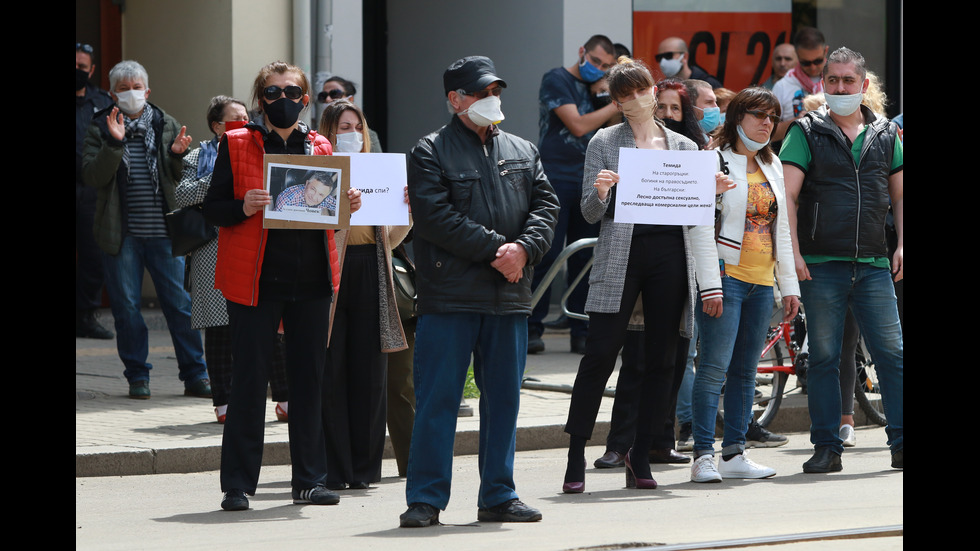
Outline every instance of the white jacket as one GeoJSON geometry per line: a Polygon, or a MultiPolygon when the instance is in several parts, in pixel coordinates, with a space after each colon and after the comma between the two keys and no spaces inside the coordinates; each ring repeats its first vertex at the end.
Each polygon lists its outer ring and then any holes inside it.
{"type": "MultiPolygon", "coordinates": [[[[721,278],[719,264],[719,258],[727,265],[738,265],[740,261],[741,245],[744,233],[748,190],[746,157],[727,148],[720,153],[728,165],[730,175],[737,187],[722,194],[720,233],[716,241],[717,246],[707,265],[700,261],[705,256],[695,255],[697,278],[702,300],[721,297],[721,278]]],[[[776,260],[775,276],[782,296],[800,295],[799,285],[795,269],[795,262],[786,209],[790,208],[786,200],[782,167],[778,158],[774,156],[774,164],[758,163],[775,196],[777,211],[772,230],[774,253],[776,260]]]]}

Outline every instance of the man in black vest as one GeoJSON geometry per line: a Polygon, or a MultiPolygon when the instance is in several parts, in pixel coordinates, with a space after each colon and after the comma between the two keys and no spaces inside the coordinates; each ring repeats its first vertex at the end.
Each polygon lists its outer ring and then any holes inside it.
{"type": "Polygon", "coordinates": [[[886,430],[892,455],[892,467],[903,468],[903,337],[891,278],[898,282],[903,276],[903,146],[897,135],[897,126],[860,103],[868,86],[864,56],[842,47],[829,56],[822,76],[828,106],[807,113],[790,127],[781,149],[796,265],[807,316],[810,365],[807,376],[809,409],[814,456],[802,465],[805,473],[820,473],[841,471],[842,442],[838,432],[841,413],[839,369],[844,317],[849,307],[853,313],[879,371],[882,396],[888,422],[886,430]],[[884,222],[891,206],[897,234],[897,248],[889,263],[884,222]]]}

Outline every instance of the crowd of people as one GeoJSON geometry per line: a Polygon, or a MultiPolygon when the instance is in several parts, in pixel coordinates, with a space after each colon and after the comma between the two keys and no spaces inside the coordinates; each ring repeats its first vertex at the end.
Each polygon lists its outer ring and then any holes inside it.
{"type": "MultiPolygon", "coordinates": [[[[540,135],[536,144],[501,130],[504,81],[490,58],[470,55],[452,63],[442,75],[450,122],[420,139],[408,156],[408,226],[352,226],[336,229],[264,228],[264,212],[289,205],[352,214],[363,205],[360,190],[338,198],[337,179],[316,171],[302,173],[275,199],[263,184],[265,154],[315,155],[380,152],[382,144],[355,102],[355,84],[335,75],[316,92],[302,69],[278,60],[259,69],[248,102],[219,94],[206,107],[211,138],[194,147],[185,127],[149,100],[149,75],[137,61],[122,61],[110,69],[108,94],[89,82],[96,71],[92,46],[76,43],[76,332],[78,337],[115,338],[132,399],[150,399],[147,331],[139,309],[143,270],[149,270],[170,330],[186,395],[212,398],[217,421],[224,424],[221,460],[222,509],[247,510],[260,474],[267,389],[271,385],[278,419],[289,423],[293,503],[337,504],[342,490],[363,489],[380,480],[386,423],[407,491],[401,527],[434,526],[449,501],[456,420],[469,366],[480,392],[479,521],[534,522],[543,514],[520,500],[513,477],[520,390],[528,354],[543,353],[547,295],[531,309],[531,294],[563,248],[581,238],[597,237],[593,267],[568,300],[571,310],[588,313],[588,321],[561,318],[549,323],[570,328],[570,351],[581,355],[565,427],[570,439],[562,492],[585,492],[586,446],[591,438],[604,388],[623,353],[611,431],[596,468],[625,468],[626,488],[656,489],[649,463],[690,463],[692,482],[769,478],[776,472],[748,458],[749,447],[783,445],[787,438],[759,427],[752,416],[756,368],[774,309],[788,322],[805,307],[810,363],[807,378],[813,456],[802,465],[804,473],[840,472],[843,447],[853,445],[853,344],[860,332],[879,369],[893,468],[903,468],[903,348],[900,301],[903,272],[903,151],[901,127],[885,118],[883,92],[860,54],[842,46],[832,52],[818,29],[802,28],[791,43],[775,46],[768,81],[732,91],[692,61],[683,38],[665,38],[650,66],[604,35],[593,35],[578,50],[576,63],[546,72],[540,86],[540,135]],[[615,220],[622,150],[716,151],[714,226],[625,222],[615,220]],[[192,208],[219,231],[188,256],[174,256],[165,214],[192,208]],[[411,239],[418,299],[411,313],[399,310],[393,263],[411,239]],[[115,335],[95,318],[104,280],[115,324],[115,335]],[[316,129],[300,120],[312,97],[323,106],[316,129]],[[715,419],[720,401],[725,411],[720,457],[715,460],[715,419]]],[[[570,282],[589,258],[585,252],[568,260],[570,282]]]]}

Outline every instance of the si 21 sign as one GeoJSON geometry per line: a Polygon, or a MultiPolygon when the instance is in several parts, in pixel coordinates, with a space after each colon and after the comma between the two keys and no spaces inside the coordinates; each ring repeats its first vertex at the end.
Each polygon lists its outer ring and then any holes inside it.
{"type": "Polygon", "coordinates": [[[735,91],[764,81],[770,76],[772,50],[776,45],[788,42],[791,25],[791,12],[726,12],[634,11],[633,17],[634,35],[634,56],[643,60],[661,77],[655,58],[660,41],[669,37],[681,37],[688,45],[689,61],[717,77],[725,87],[735,91]]]}

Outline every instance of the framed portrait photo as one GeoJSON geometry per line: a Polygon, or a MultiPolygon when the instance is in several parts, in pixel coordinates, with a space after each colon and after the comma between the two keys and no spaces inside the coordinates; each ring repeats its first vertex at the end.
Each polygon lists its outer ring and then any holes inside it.
{"type": "Polygon", "coordinates": [[[265,207],[263,228],[315,229],[339,229],[349,227],[350,219],[349,200],[346,193],[350,187],[350,159],[345,157],[310,155],[264,155],[264,185],[273,201],[265,207]]]}

